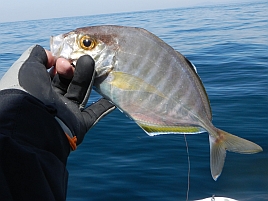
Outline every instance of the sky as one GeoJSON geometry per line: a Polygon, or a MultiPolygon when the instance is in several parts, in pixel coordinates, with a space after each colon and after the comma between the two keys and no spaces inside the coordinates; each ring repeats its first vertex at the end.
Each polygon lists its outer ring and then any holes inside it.
{"type": "Polygon", "coordinates": [[[42,0],[44,1],[36,0],[5,0],[1,2],[0,11],[0,22],[22,21],[29,20],[56,18],[66,17],[81,16],[104,14],[127,12],[138,11],[173,8],[188,7],[196,6],[227,3],[234,2],[245,2],[251,0],[94,0],[96,1],[88,0],[42,0]]]}

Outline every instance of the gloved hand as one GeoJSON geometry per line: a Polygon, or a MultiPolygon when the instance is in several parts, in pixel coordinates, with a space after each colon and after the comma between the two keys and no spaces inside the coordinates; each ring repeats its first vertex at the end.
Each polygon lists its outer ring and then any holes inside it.
{"type": "Polygon", "coordinates": [[[41,101],[48,106],[56,109],[56,113],[55,117],[67,135],[72,148],[75,149],[77,145],[81,143],[85,135],[92,126],[96,124],[103,116],[115,109],[115,106],[106,99],[101,99],[95,103],[84,109],[85,104],[87,103],[94,79],[95,71],[94,69],[95,65],[94,61],[90,56],[85,55],[78,59],[73,78],[69,79],[64,78],[58,74],[55,75],[52,81],[46,69],[50,68],[47,55],[44,49],[40,46],[36,45],[25,51],[21,57],[17,60],[3,77],[0,82],[0,90],[9,89],[17,89],[25,91],[41,101]]]}

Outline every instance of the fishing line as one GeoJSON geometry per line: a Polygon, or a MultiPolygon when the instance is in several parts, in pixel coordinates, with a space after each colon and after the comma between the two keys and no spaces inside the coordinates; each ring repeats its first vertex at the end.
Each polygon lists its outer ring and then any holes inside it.
{"type": "Polygon", "coordinates": [[[185,133],[184,135],[184,138],[186,146],[186,149],[188,161],[188,181],[187,190],[186,197],[186,201],[188,201],[190,186],[190,159],[189,154],[188,145],[185,133]]]}

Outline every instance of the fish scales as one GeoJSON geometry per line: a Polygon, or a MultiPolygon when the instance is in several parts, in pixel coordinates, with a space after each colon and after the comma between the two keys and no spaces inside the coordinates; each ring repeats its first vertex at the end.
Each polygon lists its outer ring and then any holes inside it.
{"type": "MultiPolygon", "coordinates": [[[[181,83],[187,83],[189,80],[183,71],[178,73],[176,72],[182,68],[176,68],[177,65],[173,65],[178,62],[174,57],[171,57],[169,52],[162,48],[155,48],[154,46],[150,45],[151,41],[146,40],[139,48],[134,48],[132,54],[122,54],[122,60],[119,56],[118,58],[121,62],[120,66],[124,66],[124,70],[143,79],[146,83],[150,83],[156,87],[160,91],[168,97],[174,97],[174,94],[168,92],[174,88],[173,86],[181,86],[181,83]],[[128,63],[128,61],[132,59],[132,55],[137,55],[139,64],[134,66],[136,66],[140,69],[133,68],[132,62],[128,63]],[[152,71],[149,73],[145,66],[151,66],[150,62],[154,65],[159,67],[156,71],[152,71]],[[169,82],[165,82],[166,79],[175,84],[171,85],[169,82]],[[181,75],[179,78],[175,76],[181,75]],[[173,87],[170,89],[168,88],[173,87]]],[[[152,98],[147,99],[143,99],[144,101],[141,105],[146,105],[147,109],[149,104],[152,104],[152,98]]],[[[178,94],[184,94],[177,91],[175,95],[180,97],[181,102],[176,104],[179,105],[184,102],[183,97],[178,94]]],[[[192,100],[196,100],[193,102],[200,104],[201,100],[199,94],[192,100]]],[[[195,92],[198,90],[188,90],[193,87],[185,88],[183,89],[189,91],[193,96],[193,92],[195,92]]],[[[166,104],[170,99],[163,99],[161,104],[166,104]]],[[[131,41],[123,47],[127,47],[133,44],[133,41],[129,40],[131,41]]],[[[170,113],[174,113],[175,108],[170,106],[170,113]]],[[[153,41],[153,43],[157,44],[162,41],[156,40],[158,41],[153,41]]],[[[180,122],[176,121],[174,126],[179,125],[180,122]]],[[[119,50],[124,53],[124,48],[119,50]]],[[[196,124],[197,121],[194,122],[189,124],[196,124]]],[[[117,71],[122,71],[119,67],[117,71]]],[[[139,99],[133,95],[135,99],[139,99]]],[[[136,32],[131,34],[137,34],[136,32]]],[[[158,103],[153,105],[159,105],[158,103]]],[[[181,107],[185,107],[182,104],[181,107]]],[[[181,110],[179,106],[178,110],[181,110]]],[[[159,112],[163,112],[160,109],[159,112]]]]}
{"type": "Polygon", "coordinates": [[[226,150],[241,153],[256,153],[263,150],[259,145],[226,132],[215,127],[212,123],[212,113],[208,97],[205,88],[192,63],[182,55],[152,33],[140,28],[106,25],[80,28],[70,32],[56,36],[51,38],[51,50],[55,57],[63,57],[72,61],[74,65],[79,57],[86,54],[90,55],[95,61],[96,77],[94,81],[95,90],[103,96],[111,101],[123,112],[133,119],[147,134],[152,135],[162,134],[197,133],[207,131],[209,135],[210,155],[210,164],[212,177],[216,180],[221,174],[226,154],[226,150]],[[91,42],[89,46],[84,45],[84,38],[91,42]]]}

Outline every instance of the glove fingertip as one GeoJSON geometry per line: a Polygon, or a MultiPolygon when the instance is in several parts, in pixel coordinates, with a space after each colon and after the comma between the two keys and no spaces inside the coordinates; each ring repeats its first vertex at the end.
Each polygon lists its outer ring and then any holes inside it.
{"type": "Polygon", "coordinates": [[[88,107],[84,110],[82,112],[86,125],[87,124],[89,130],[93,125],[94,125],[103,117],[108,114],[116,108],[116,107],[114,104],[107,100],[103,98],[104,99],[101,99],[95,103],[94,103],[88,107]]]}
{"type": "Polygon", "coordinates": [[[83,67],[88,66],[94,68],[95,64],[95,62],[93,58],[91,56],[87,55],[84,55],[80,57],[77,61],[76,67],[77,65],[78,69],[80,66],[83,67]]]}

